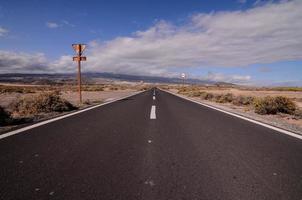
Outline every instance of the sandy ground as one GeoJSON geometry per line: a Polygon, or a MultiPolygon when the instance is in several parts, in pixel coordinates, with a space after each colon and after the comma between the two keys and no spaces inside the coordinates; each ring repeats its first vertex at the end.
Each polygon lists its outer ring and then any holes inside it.
{"type": "MultiPolygon", "coordinates": [[[[133,94],[137,91],[128,89],[127,90],[109,91],[83,91],[82,94],[83,102],[87,102],[88,101],[92,103],[96,103],[109,101],[125,96],[132,94],[133,94]]],[[[3,93],[5,94],[0,94],[0,106],[7,108],[10,103],[18,99],[19,98],[29,96],[37,95],[40,93],[33,93],[35,94],[27,93],[29,94],[11,93],[3,93]]],[[[61,96],[75,105],[77,105],[79,97],[77,92],[62,92],[61,96]]]]}
{"type": "MultiPolygon", "coordinates": [[[[236,105],[226,103],[224,104],[214,102],[200,99],[201,98],[195,97],[185,97],[214,106],[218,108],[238,114],[253,119],[287,130],[302,134],[302,119],[297,119],[293,116],[285,114],[269,115],[260,115],[255,113],[252,108],[248,107],[238,106],[234,106],[236,105]]],[[[209,92],[218,93],[220,94],[229,92],[234,94],[235,95],[243,95],[256,96],[261,97],[270,95],[273,96],[279,96],[281,92],[282,93],[281,95],[287,96],[291,95],[293,99],[294,98],[300,97],[301,93],[302,92],[298,92],[295,94],[296,92],[284,92],[264,91],[267,93],[260,91],[259,95],[254,93],[258,93],[258,91],[250,92],[252,91],[240,91],[236,90],[235,89],[236,93],[230,92],[233,90],[229,90],[222,92],[224,90],[218,90],[216,91],[212,90],[209,91],[206,91],[209,92]]],[[[174,93],[178,93],[176,89],[171,89],[170,91],[174,93]]]]}
{"type": "MultiPolygon", "coordinates": [[[[214,88],[211,88],[207,89],[200,89],[200,91],[210,92],[216,94],[222,94],[231,93],[236,96],[242,95],[243,96],[263,97],[268,96],[284,96],[290,98],[296,103],[298,107],[302,108],[302,92],[300,91],[294,92],[296,91],[277,91],[255,90],[242,90],[234,88],[226,88],[218,89],[214,88]]],[[[179,91],[176,89],[170,89],[171,91],[175,92],[179,91]]]]}
{"type": "Polygon", "coordinates": [[[242,95],[245,96],[264,97],[267,96],[284,96],[293,99],[297,105],[298,106],[302,108],[302,92],[300,91],[295,92],[293,91],[269,91],[259,90],[255,91],[251,90],[241,90],[233,88],[228,88],[230,89],[216,90],[205,90],[203,91],[211,92],[217,94],[222,94],[231,93],[236,96],[242,95]]]}
{"type": "MultiPolygon", "coordinates": [[[[82,96],[83,102],[85,102],[89,101],[93,103],[94,102],[104,102],[109,101],[125,96],[132,94],[136,91],[135,90],[131,90],[127,89],[128,90],[112,91],[84,91],[82,92],[82,96]]],[[[63,92],[61,96],[65,99],[76,105],[78,102],[79,97],[77,92],[63,92]]]]}

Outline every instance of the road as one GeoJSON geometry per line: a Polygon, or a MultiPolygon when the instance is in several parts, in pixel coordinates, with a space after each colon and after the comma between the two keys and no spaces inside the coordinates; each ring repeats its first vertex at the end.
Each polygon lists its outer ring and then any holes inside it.
{"type": "Polygon", "coordinates": [[[101,199],[105,200],[118,199],[128,200],[137,199],[148,200],[177,199],[228,200],[260,200],[264,199],[275,200],[279,199],[302,200],[302,141],[298,139],[226,114],[191,102],[162,91],[156,89],[153,99],[153,89],[131,97],[35,128],[0,140],[0,199],[7,200],[61,199],[76,200],[88,200],[101,199]]]}

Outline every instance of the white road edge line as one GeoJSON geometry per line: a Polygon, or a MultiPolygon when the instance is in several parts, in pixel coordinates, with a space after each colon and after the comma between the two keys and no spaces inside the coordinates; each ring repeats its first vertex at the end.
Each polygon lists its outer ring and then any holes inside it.
{"type": "Polygon", "coordinates": [[[262,126],[279,132],[296,138],[301,139],[302,139],[302,135],[276,127],[275,127],[271,125],[260,122],[243,116],[227,111],[224,110],[207,104],[199,102],[200,101],[193,100],[183,96],[173,93],[169,91],[160,89],[161,90],[165,92],[167,92],[175,96],[177,96],[184,99],[201,105],[218,111],[231,115],[244,120],[257,124],[262,126]]]}
{"type": "Polygon", "coordinates": [[[110,101],[97,105],[81,110],[74,112],[61,116],[47,120],[31,125],[12,131],[5,133],[0,135],[0,140],[7,137],[23,132],[40,126],[56,121],[62,119],[78,114],[86,111],[94,109],[98,107],[99,107],[115,102],[141,93],[145,91],[141,91],[130,95],[126,96],[110,101]]]}
{"type": "Polygon", "coordinates": [[[156,119],[156,106],[154,105],[152,105],[150,115],[150,119],[156,119]]]}

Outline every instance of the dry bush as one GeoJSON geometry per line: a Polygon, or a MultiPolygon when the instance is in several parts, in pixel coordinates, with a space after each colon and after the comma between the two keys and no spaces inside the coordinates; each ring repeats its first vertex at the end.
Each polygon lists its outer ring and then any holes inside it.
{"type": "Polygon", "coordinates": [[[107,90],[114,91],[119,90],[119,87],[115,86],[111,86],[107,88],[109,89],[107,90]]]}
{"type": "Polygon", "coordinates": [[[213,100],[215,96],[213,95],[215,94],[205,92],[205,94],[204,92],[201,96],[202,99],[209,100],[213,100]]]}
{"type": "Polygon", "coordinates": [[[187,86],[185,87],[179,87],[178,89],[178,93],[181,94],[188,95],[194,92],[199,92],[200,90],[198,87],[194,86],[187,86]]]}
{"type": "Polygon", "coordinates": [[[254,108],[256,113],[264,115],[265,114],[276,114],[277,112],[277,106],[275,102],[273,97],[267,96],[269,97],[261,98],[257,98],[254,102],[254,108]]]}
{"type": "Polygon", "coordinates": [[[252,105],[254,101],[255,98],[251,96],[244,96],[240,95],[240,96],[235,97],[232,102],[234,105],[241,106],[245,106],[252,105]]]}
{"type": "Polygon", "coordinates": [[[217,95],[215,97],[215,101],[219,103],[228,103],[232,102],[234,98],[233,94],[229,93],[225,94],[217,95]]]}
{"type": "Polygon", "coordinates": [[[179,88],[177,93],[180,94],[187,94],[189,90],[185,87],[180,87],[182,88],[179,88]]]}
{"type": "Polygon", "coordinates": [[[48,93],[43,93],[37,96],[34,96],[21,98],[10,105],[10,107],[13,113],[19,116],[30,116],[39,114],[43,113],[60,112],[70,111],[76,109],[76,107],[74,106],[69,102],[61,98],[58,93],[54,92],[50,92],[48,93]]]}
{"type": "Polygon", "coordinates": [[[294,113],[294,116],[298,118],[298,119],[302,119],[302,110],[300,109],[296,109],[294,113]]]}
{"type": "Polygon", "coordinates": [[[289,98],[280,96],[276,97],[272,97],[268,96],[269,97],[261,98],[262,99],[259,98],[254,101],[254,108],[256,113],[261,114],[276,114],[279,112],[281,113],[292,114],[296,111],[296,107],[295,103],[291,100],[289,98]]]}
{"type": "Polygon", "coordinates": [[[286,91],[301,92],[302,91],[302,87],[273,87],[275,88],[270,88],[266,90],[277,91],[286,91]]]}
{"type": "Polygon", "coordinates": [[[190,97],[199,97],[205,93],[206,92],[200,91],[193,91],[188,94],[190,97]]]}
{"type": "Polygon", "coordinates": [[[0,125],[2,126],[8,124],[6,123],[10,123],[9,122],[11,118],[10,119],[10,115],[7,111],[6,112],[4,108],[0,106],[0,125]]]}
{"type": "Polygon", "coordinates": [[[290,99],[286,97],[282,96],[277,96],[276,98],[275,96],[275,101],[277,105],[278,109],[278,112],[283,113],[290,114],[294,114],[294,113],[297,108],[296,104],[290,99]]]}
{"type": "Polygon", "coordinates": [[[84,91],[104,91],[104,86],[100,86],[96,85],[94,86],[85,86],[81,89],[84,91]]]}
{"type": "Polygon", "coordinates": [[[34,90],[34,88],[25,87],[15,86],[10,86],[0,85],[0,93],[32,93],[36,92],[34,90]]]}

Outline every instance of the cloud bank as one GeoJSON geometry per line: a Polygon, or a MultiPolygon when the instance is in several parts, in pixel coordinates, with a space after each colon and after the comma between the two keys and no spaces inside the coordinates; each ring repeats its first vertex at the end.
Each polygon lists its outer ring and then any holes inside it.
{"type": "MultiPolygon", "coordinates": [[[[173,24],[166,21],[160,21],[146,30],[138,31],[127,37],[118,37],[112,40],[103,42],[93,41],[89,43],[89,47],[86,53],[88,60],[85,64],[87,71],[110,72],[143,75],[170,76],[178,76],[175,71],[185,70],[188,67],[216,66],[221,67],[242,67],[258,63],[272,63],[281,61],[298,60],[302,60],[302,1],[298,0],[292,1],[281,1],[278,3],[270,3],[256,7],[243,11],[233,11],[205,13],[196,14],[190,17],[187,23],[179,26],[173,24]]],[[[33,55],[29,55],[21,53],[17,54],[2,51],[0,54],[0,72],[32,71],[37,64],[37,69],[42,70],[38,67],[43,65],[46,72],[50,68],[54,69],[59,72],[74,70],[73,64],[70,56],[64,56],[54,62],[47,62],[45,56],[41,54],[33,55]],[[29,62],[24,61],[31,56],[36,56],[38,59],[33,59],[29,62]],[[16,62],[23,59],[24,62],[16,62]],[[10,58],[12,55],[15,59],[10,58]]],[[[249,80],[249,75],[242,77],[237,77],[237,79],[249,80]]]]}

